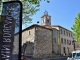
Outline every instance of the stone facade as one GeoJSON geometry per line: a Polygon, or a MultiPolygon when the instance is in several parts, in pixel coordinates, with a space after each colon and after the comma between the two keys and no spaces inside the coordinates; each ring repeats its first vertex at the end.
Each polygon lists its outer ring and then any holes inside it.
{"type": "Polygon", "coordinates": [[[36,31],[35,36],[34,49],[34,58],[42,58],[51,57],[52,53],[52,30],[39,27],[36,27],[35,33],[36,31]]]}
{"type": "Polygon", "coordinates": [[[22,36],[22,46],[26,41],[27,45],[25,52],[25,55],[28,56],[32,55],[34,58],[41,58],[54,57],[54,55],[57,56],[55,55],[60,53],[60,45],[58,45],[58,41],[59,31],[58,30],[53,28],[49,28],[37,25],[34,24],[33,27],[27,28],[27,29],[23,31],[22,36]]]}
{"type": "Polygon", "coordinates": [[[51,29],[52,29],[52,53],[53,55],[56,54],[54,55],[58,54],[59,56],[60,52],[60,49],[61,47],[58,41],[59,41],[59,30],[54,28],[50,25],[45,25],[44,27],[51,29]]]}
{"type": "Polygon", "coordinates": [[[33,47],[35,36],[35,27],[32,27],[32,28],[24,30],[23,29],[22,36],[22,45],[25,43],[27,43],[27,46],[25,47],[27,47],[25,51],[25,55],[28,56],[29,55],[33,55],[33,47]]]}
{"type": "Polygon", "coordinates": [[[32,56],[33,55],[34,47],[33,45],[35,44],[32,42],[25,42],[27,43],[27,47],[25,51],[25,56],[32,56]]]}
{"type": "Polygon", "coordinates": [[[41,58],[54,57],[60,54],[66,53],[65,54],[67,55],[74,50],[74,49],[73,45],[74,47],[73,43],[72,45],[73,37],[71,37],[72,32],[60,26],[57,26],[51,25],[51,16],[48,15],[48,12],[45,12],[43,16],[41,18],[41,25],[35,25],[37,24],[32,25],[27,28],[23,30],[22,35],[22,45],[26,42],[27,43],[26,52],[25,50],[26,55],[31,55],[35,58],[41,58]],[[70,46],[67,41],[67,40],[72,42],[71,43],[70,46]],[[67,37],[67,33],[66,32],[68,32],[69,33],[67,37]],[[67,31],[65,32],[65,33],[64,35],[64,31],[67,31]],[[62,40],[63,37],[63,42],[62,40]]]}
{"type": "Polygon", "coordinates": [[[35,36],[35,27],[33,27],[29,29],[26,29],[26,32],[25,29],[22,33],[22,46],[23,44],[23,43],[28,42],[34,42],[35,36]]]}
{"type": "Polygon", "coordinates": [[[59,32],[58,30],[53,28],[53,53],[60,54],[60,45],[58,44],[59,32]]]}

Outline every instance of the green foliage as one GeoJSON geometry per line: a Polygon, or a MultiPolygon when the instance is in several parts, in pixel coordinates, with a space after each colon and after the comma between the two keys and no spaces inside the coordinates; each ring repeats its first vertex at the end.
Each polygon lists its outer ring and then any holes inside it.
{"type": "Polygon", "coordinates": [[[73,33],[75,36],[75,40],[79,42],[80,42],[80,13],[78,13],[78,15],[75,19],[75,21],[71,29],[72,29],[73,33]]]}
{"type": "MultiPolygon", "coordinates": [[[[40,2],[42,2],[42,0],[20,0],[22,3],[23,4],[23,10],[22,10],[22,14],[24,14],[22,15],[23,16],[22,19],[23,19],[22,24],[25,24],[25,23],[31,23],[32,19],[31,16],[33,16],[36,12],[39,11],[40,8],[39,7],[40,6],[40,2]]],[[[3,1],[0,1],[0,8],[3,5],[1,4],[3,1]]],[[[44,1],[47,1],[48,4],[50,1],[49,0],[44,0],[44,1]]],[[[4,1],[10,1],[10,0],[4,0],[4,1]]],[[[1,12],[1,9],[0,9],[0,12],[1,12]]],[[[12,1],[12,0],[11,1],[12,1]]],[[[15,1],[15,0],[14,0],[15,1]]]]}

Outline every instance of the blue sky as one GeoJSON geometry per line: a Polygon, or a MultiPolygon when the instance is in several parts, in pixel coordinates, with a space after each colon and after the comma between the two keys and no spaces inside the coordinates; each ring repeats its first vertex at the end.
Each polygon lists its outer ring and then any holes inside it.
{"type": "MultiPolygon", "coordinates": [[[[41,25],[41,17],[44,13],[45,9],[49,12],[48,13],[51,17],[51,24],[54,25],[59,25],[64,27],[70,30],[71,30],[71,26],[73,25],[75,18],[76,16],[77,18],[77,15],[80,11],[80,0],[51,0],[50,3],[47,3],[43,1],[42,3],[41,1],[40,11],[39,11],[32,17],[33,19],[31,24],[28,25],[36,24],[37,20],[38,22],[39,20],[41,25]]],[[[24,25],[23,28],[26,28],[24,25]]]]}

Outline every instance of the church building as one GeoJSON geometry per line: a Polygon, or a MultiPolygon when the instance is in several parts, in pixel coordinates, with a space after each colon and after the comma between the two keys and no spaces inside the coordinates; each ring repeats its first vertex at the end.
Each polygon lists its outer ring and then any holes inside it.
{"type": "Polygon", "coordinates": [[[22,45],[24,45],[26,43],[27,44],[25,50],[26,51],[24,51],[26,56],[32,56],[34,58],[42,58],[55,57],[55,55],[60,55],[58,56],[65,54],[65,55],[69,55],[69,53],[70,53],[74,50],[73,39],[72,32],[69,30],[61,26],[57,25],[51,25],[51,16],[47,14],[49,13],[46,11],[45,11],[43,16],[41,18],[41,25],[35,24],[32,25],[28,27],[22,31],[22,45]]]}

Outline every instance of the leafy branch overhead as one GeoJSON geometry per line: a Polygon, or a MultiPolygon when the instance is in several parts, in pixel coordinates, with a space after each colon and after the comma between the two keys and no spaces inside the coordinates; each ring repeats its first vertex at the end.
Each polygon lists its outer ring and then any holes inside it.
{"type": "Polygon", "coordinates": [[[73,33],[75,36],[75,40],[79,42],[80,42],[80,13],[78,13],[78,15],[75,19],[75,21],[71,29],[72,29],[73,33]]]}
{"type": "MultiPolygon", "coordinates": [[[[31,23],[32,19],[31,16],[33,16],[36,12],[39,11],[40,8],[39,7],[40,7],[40,4],[43,0],[20,0],[22,3],[23,4],[23,10],[22,10],[22,13],[23,15],[22,16],[24,16],[22,17],[23,21],[22,21],[22,24],[25,24],[25,23],[31,23]]],[[[46,1],[48,4],[50,1],[49,0],[44,0],[44,1],[46,1]]],[[[1,4],[3,1],[0,1],[0,7],[3,5],[1,4]]],[[[10,1],[10,0],[4,0],[4,1],[10,1]]],[[[0,9],[0,12],[1,12],[1,9],[0,9]]],[[[12,0],[11,1],[12,1],[12,0]]]]}

